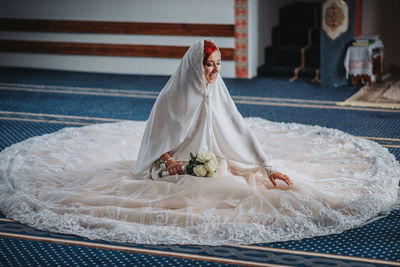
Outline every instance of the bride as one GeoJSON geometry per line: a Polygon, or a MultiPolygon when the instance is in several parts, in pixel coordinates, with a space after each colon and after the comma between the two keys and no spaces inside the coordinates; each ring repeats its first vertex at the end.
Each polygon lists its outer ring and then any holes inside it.
{"type": "MultiPolygon", "coordinates": [[[[134,168],[134,173],[139,177],[150,177],[149,168],[156,162],[157,158],[166,165],[169,175],[184,174],[181,162],[187,160],[190,154],[205,149],[211,150],[219,159],[230,160],[229,168],[233,171],[233,161],[243,163],[247,166],[264,168],[271,182],[276,186],[276,178],[285,181],[287,185],[292,185],[290,178],[273,169],[255,137],[240,114],[237,110],[219,73],[221,61],[220,51],[212,41],[205,39],[197,42],[190,47],[177,71],[171,78],[158,97],[148,120],[137,161],[134,168]]],[[[259,179],[262,183],[264,178],[259,179]]]]}
{"type": "Polygon", "coordinates": [[[386,149],[371,141],[355,137],[334,129],[296,124],[275,123],[258,118],[243,118],[237,110],[220,75],[221,54],[213,42],[207,38],[193,44],[182,59],[178,68],[160,93],[147,122],[136,121],[96,125],[79,128],[66,128],[55,133],[31,138],[4,149],[0,154],[0,211],[9,218],[43,230],[78,235],[92,239],[149,244],[205,244],[212,245],[260,243],[298,239],[341,232],[360,225],[382,212],[388,211],[398,204],[398,185],[400,174],[400,165],[386,149]],[[194,156],[200,163],[203,156],[215,160],[215,171],[209,178],[202,172],[187,173],[194,156]]]}

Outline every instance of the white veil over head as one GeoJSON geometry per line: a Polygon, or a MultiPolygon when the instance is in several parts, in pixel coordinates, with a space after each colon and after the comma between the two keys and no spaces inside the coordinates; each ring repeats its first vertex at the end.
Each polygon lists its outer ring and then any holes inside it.
{"type": "Polygon", "coordinates": [[[267,159],[258,142],[236,107],[220,75],[213,84],[207,84],[205,79],[203,62],[204,54],[204,40],[213,41],[209,39],[203,39],[192,44],[182,59],[177,70],[171,77],[160,93],[151,111],[142,140],[137,161],[133,168],[134,175],[145,177],[150,177],[152,164],[163,154],[169,152],[177,161],[185,161],[190,159],[190,153],[196,154],[202,148],[212,150],[217,157],[244,164],[250,168],[259,167],[264,167],[269,175],[274,171],[268,163],[267,159]]]}

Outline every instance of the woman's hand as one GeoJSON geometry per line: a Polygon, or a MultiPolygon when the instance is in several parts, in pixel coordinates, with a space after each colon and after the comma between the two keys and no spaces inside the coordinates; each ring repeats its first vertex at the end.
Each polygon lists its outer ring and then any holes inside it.
{"type": "Polygon", "coordinates": [[[289,186],[293,185],[293,183],[291,179],[286,175],[283,174],[279,172],[275,172],[270,175],[269,176],[270,181],[272,182],[275,187],[277,186],[276,179],[281,180],[282,180],[289,186]]]}
{"type": "Polygon", "coordinates": [[[169,154],[170,153],[164,153],[159,159],[166,164],[166,167],[169,175],[182,174],[184,174],[184,172],[181,164],[177,163],[169,154]]]}
{"type": "Polygon", "coordinates": [[[170,176],[171,175],[180,174],[180,175],[184,174],[184,172],[181,164],[176,162],[176,161],[172,159],[173,160],[169,160],[166,164],[167,170],[170,176]]]}

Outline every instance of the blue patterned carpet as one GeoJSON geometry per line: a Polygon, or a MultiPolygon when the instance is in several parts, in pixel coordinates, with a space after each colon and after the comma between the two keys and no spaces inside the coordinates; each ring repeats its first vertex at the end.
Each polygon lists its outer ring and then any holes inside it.
{"type": "MultiPolygon", "coordinates": [[[[12,221],[0,215],[0,266],[74,266],[78,265],[101,266],[223,266],[227,265],[272,266],[292,265],[301,266],[379,266],[400,265],[400,210],[396,210],[370,224],[338,234],[294,241],[244,246],[225,246],[221,247],[168,245],[150,246],[131,244],[120,244],[88,240],[79,237],[43,232],[12,221]]],[[[124,120],[146,120],[156,97],[169,77],[161,76],[116,75],[24,69],[0,68],[0,150],[12,144],[33,136],[54,132],[65,127],[71,127],[124,120]]],[[[302,82],[291,83],[285,80],[258,78],[252,80],[224,79],[241,113],[245,116],[256,116],[275,121],[304,123],[336,128],[355,135],[371,139],[386,147],[400,160],[400,110],[339,106],[336,102],[344,100],[356,92],[357,88],[348,87],[334,88],[325,88],[319,85],[302,82]]]]}

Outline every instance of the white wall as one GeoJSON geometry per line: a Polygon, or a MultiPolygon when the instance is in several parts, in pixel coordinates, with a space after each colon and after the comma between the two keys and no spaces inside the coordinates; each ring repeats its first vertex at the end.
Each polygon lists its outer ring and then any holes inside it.
{"type": "MultiPolygon", "coordinates": [[[[234,24],[234,0],[204,0],[200,1],[194,0],[116,0],[112,1],[106,0],[16,0],[10,1],[0,0],[0,17],[7,18],[54,19],[146,22],[197,23],[224,24],[234,24]]],[[[114,73],[141,74],[169,75],[174,72],[179,63],[179,59],[128,57],[87,56],[75,55],[60,55],[17,53],[0,53],[0,66],[26,67],[114,73]]],[[[85,34],[41,33],[0,32],[0,39],[44,40],[51,41],[86,42],[116,43],[123,44],[174,45],[187,46],[201,37],[196,36],[190,37],[172,36],[136,35],[85,34]]],[[[224,61],[222,71],[223,77],[234,77],[235,73],[234,61],[224,61]]],[[[219,37],[213,39],[221,47],[234,48],[234,37],[219,37]]]]}
{"type": "Polygon", "coordinates": [[[258,53],[259,42],[258,41],[258,19],[259,19],[257,10],[259,9],[259,0],[248,0],[248,77],[251,78],[257,76],[258,53]]]}
{"type": "Polygon", "coordinates": [[[234,0],[219,0],[217,1],[211,0],[112,0],[25,0],[0,0],[0,17],[25,18],[60,19],[94,20],[119,21],[150,22],[205,23],[216,23],[227,24],[234,23],[234,0]]]}

